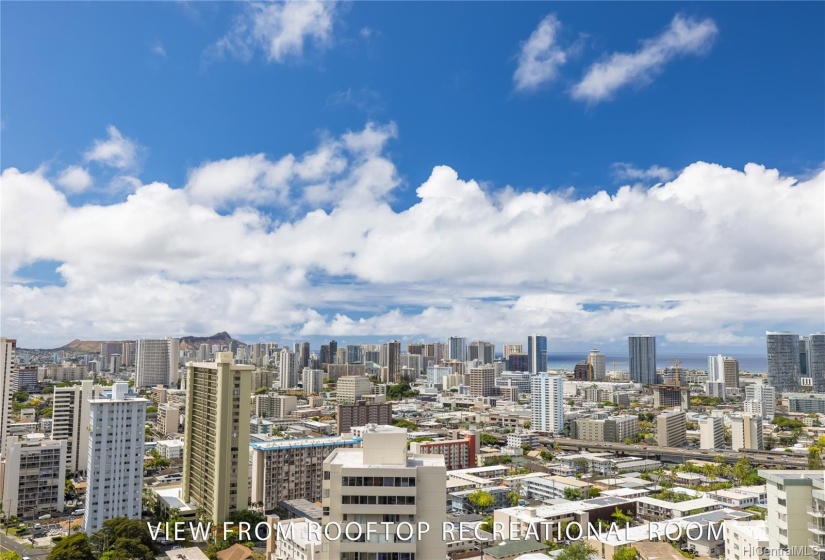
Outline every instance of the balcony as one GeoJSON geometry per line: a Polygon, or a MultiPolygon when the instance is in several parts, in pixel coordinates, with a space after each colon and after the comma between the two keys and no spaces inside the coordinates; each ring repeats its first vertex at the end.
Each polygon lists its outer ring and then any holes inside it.
{"type": "Polygon", "coordinates": [[[808,509],[807,507],[807,513],[812,516],[814,517],[821,518],[825,519],[825,510],[821,510],[809,507],[808,509]]]}
{"type": "Polygon", "coordinates": [[[809,531],[817,535],[821,535],[825,536],[825,526],[815,523],[810,523],[809,521],[808,526],[809,531]]]}

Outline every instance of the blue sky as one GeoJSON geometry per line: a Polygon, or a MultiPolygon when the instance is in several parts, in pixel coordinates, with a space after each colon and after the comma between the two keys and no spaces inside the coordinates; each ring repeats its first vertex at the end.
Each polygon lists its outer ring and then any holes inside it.
{"type": "MultiPolygon", "coordinates": [[[[95,237],[69,240],[73,249],[4,227],[4,334],[47,345],[75,338],[209,333],[212,329],[265,337],[322,337],[335,328],[356,336],[441,337],[451,329],[506,317],[517,324],[465,331],[468,338],[521,339],[533,329],[547,329],[562,350],[617,345],[636,329],[659,333],[676,346],[761,348],[764,329],[823,330],[823,296],[821,174],[825,153],[825,6],[821,3],[326,3],[290,16],[280,6],[233,3],[3,3],[2,8],[2,169],[23,173],[13,182],[43,178],[62,198],[52,214],[120,237],[90,261],[95,237]],[[472,245],[473,228],[433,225],[416,241],[433,244],[429,255],[384,236],[363,247],[336,246],[328,260],[275,256],[271,269],[229,275],[216,265],[193,268],[199,275],[180,272],[174,251],[154,259],[152,245],[170,240],[198,264],[211,255],[192,256],[203,237],[175,229],[159,218],[155,230],[140,231],[139,191],[155,181],[188,196],[186,209],[205,204],[216,214],[215,229],[237,247],[257,246],[263,258],[274,247],[318,255],[318,246],[330,247],[330,231],[375,218],[377,224],[352,239],[382,229],[397,231],[398,219],[420,233],[408,212],[422,201],[418,190],[429,181],[434,202],[470,181],[497,212],[490,223],[508,216],[503,206],[546,208],[556,224],[579,219],[579,228],[600,229],[583,249],[569,246],[570,231],[545,231],[547,251],[538,246],[486,273],[477,261],[495,262],[500,254],[472,245]],[[740,242],[724,241],[730,274],[705,275],[707,266],[693,267],[729,228],[705,208],[697,214],[689,201],[717,182],[737,193],[739,215],[749,216],[740,242]],[[114,320],[106,310],[107,294],[133,292],[157,280],[167,290],[192,288],[192,300],[159,315],[114,320]],[[623,185],[640,194],[658,182],[668,182],[655,201],[672,201],[692,191],[672,218],[668,208],[611,209],[618,223],[603,224],[597,192],[615,195],[623,185]],[[327,146],[340,156],[339,166],[270,183],[275,163],[290,153],[298,160],[327,146]],[[756,244],[748,226],[782,241],[813,237],[813,245],[797,256],[756,244]],[[806,215],[767,225],[755,207],[785,199],[806,215]],[[372,212],[343,219],[355,181],[364,172],[375,183],[356,202],[372,212]],[[197,304],[203,297],[239,301],[236,314],[223,321],[197,304]],[[645,250],[600,252],[598,240],[629,236],[645,250]],[[604,268],[591,271],[560,253],[592,250],[604,268]],[[806,269],[801,279],[778,288],[784,259],[806,269]],[[539,55],[528,84],[518,81],[531,44],[539,55]],[[755,189],[783,189],[785,177],[812,185],[785,195],[755,189]],[[331,214],[331,222],[319,231],[306,217],[317,208],[331,214]],[[717,224],[700,239],[676,239],[702,222],[717,224]],[[625,72],[625,82],[612,86],[595,74],[583,85],[600,64],[606,75],[625,72]],[[407,256],[383,272],[375,251],[407,256]],[[246,306],[277,299],[261,318],[251,319],[246,306]],[[287,278],[291,292],[265,295],[263,286],[287,278]],[[501,281],[528,258],[543,262],[552,273],[530,267],[501,281]],[[777,251],[776,270],[755,258],[754,250],[777,251]],[[103,267],[111,286],[84,293],[103,267]],[[524,306],[538,310],[545,320],[519,324],[524,306]],[[372,138],[369,148],[347,144],[347,132],[372,138]],[[700,301],[674,320],[672,302],[700,301]],[[456,241],[442,263],[436,245],[441,238],[456,241]],[[417,272],[437,264],[439,272],[421,275],[395,272],[407,265],[417,272]],[[437,165],[456,171],[458,184],[447,174],[431,182],[437,165]],[[59,179],[69,166],[77,166],[75,181],[59,179]],[[646,267],[647,253],[665,256],[662,262],[646,267]],[[324,277],[341,293],[329,294],[317,278],[324,277]],[[578,214],[576,200],[590,201],[584,217],[578,214]],[[676,231],[656,232],[657,225],[681,224],[676,231]],[[697,320],[722,307],[712,324],[697,320]],[[518,194],[553,193],[537,201],[518,194]],[[219,170],[209,164],[222,160],[235,163],[219,170]],[[335,309],[356,323],[335,321],[335,309]],[[734,279],[738,271],[764,280],[734,279]],[[392,169],[375,177],[373,164],[392,169]],[[304,194],[322,183],[324,194],[304,194]],[[748,163],[768,169],[747,173],[748,163]],[[260,154],[257,161],[234,159],[260,154]]],[[[522,236],[543,221],[505,220],[486,234],[523,248],[522,236]]],[[[21,185],[22,195],[4,199],[3,214],[54,203],[50,191],[37,198],[21,185]]],[[[169,303],[150,289],[142,305],[169,303]]],[[[223,255],[232,266],[248,266],[250,259],[223,255]]]]}

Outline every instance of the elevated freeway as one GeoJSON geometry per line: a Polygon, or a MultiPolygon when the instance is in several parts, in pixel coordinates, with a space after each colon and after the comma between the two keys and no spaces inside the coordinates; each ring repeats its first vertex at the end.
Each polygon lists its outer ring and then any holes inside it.
{"type": "Polygon", "coordinates": [[[714,461],[721,456],[726,463],[734,464],[740,460],[743,456],[747,457],[752,465],[768,467],[780,467],[788,469],[805,469],[807,465],[807,457],[780,451],[746,450],[739,452],[735,452],[728,450],[718,450],[714,451],[683,448],[653,446],[580,440],[558,437],[553,438],[540,438],[540,442],[548,444],[554,443],[559,449],[598,452],[611,452],[621,455],[630,455],[657,459],[664,462],[677,463],[693,460],[714,461]]]}

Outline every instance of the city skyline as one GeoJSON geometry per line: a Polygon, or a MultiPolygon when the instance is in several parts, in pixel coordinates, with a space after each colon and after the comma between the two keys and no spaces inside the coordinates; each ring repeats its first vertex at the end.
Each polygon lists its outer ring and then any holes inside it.
{"type": "Polygon", "coordinates": [[[2,279],[2,333],[29,348],[55,348],[73,339],[134,339],[230,332],[245,340],[445,339],[456,334],[499,343],[524,342],[527,333],[542,332],[553,351],[621,348],[630,333],[652,332],[664,352],[763,353],[765,331],[821,332],[825,309],[824,126],[825,42],[820,27],[823,4],[605,4],[598,16],[574,4],[383,5],[304,2],[290,5],[12,4],[4,6],[2,42],[6,52],[26,52],[3,60],[2,279]],[[431,26],[431,41],[421,42],[409,23],[431,26]],[[770,27],[775,38],[769,46],[755,21],[770,27]]]}

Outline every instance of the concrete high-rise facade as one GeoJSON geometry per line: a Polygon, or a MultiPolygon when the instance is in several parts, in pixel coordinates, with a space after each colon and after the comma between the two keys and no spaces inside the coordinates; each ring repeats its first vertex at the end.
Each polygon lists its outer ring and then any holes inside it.
{"type": "Polygon", "coordinates": [[[676,412],[662,413],[657,416],[657,441],[659,446],[668,447],[680,447],[687,442],[686,435],[686,412],[676,412]]]}
{"type": "Polygon", "coordinates": [[[105,521],[121,516],[136,519],[141,519],[142,508],[144,429],[148,400],[129,393],[128,383],[116,381],[109,391],[89,401],[90,417],[88,432],[89,443],[86,469],[87,477],[86,503],[83,528],[87,535],[97,531],[105,521]]]}
{"type": "Polygon", "coordinates": [[[492,396],[495,392],[495,368],[491,365],[487,366],[471,367],[466,374],[469,382],[471,396],[476,397],[481,397],[492,396]]]}
{"type": "Polygon", "coordinates": [[[87,467],[89,438],[86,428],[90,425],[90,400],[100,398],[104,388],[98,385],[94,385],[91,380],[83,380],[80,385],[54,388],[52,407],[52,424],[51,439],[66,441],[66,468],[69,473],[84,475],[87,467]]]}
{"type": "Polygon", "coordinates": [[[533,376],[531,380],[531,429],[538,432],[555,433],[562,433],[564,425],[563,410],[563,376],[549,376],[545,371],[533,376]]]}
{"type": "Polygon", "coordinates": [[[323,370],[319,369],[304,368],[303,372],[302,383],[305,395],[320,395],[323,391],[323,382],[324,374],[323,370]]]}
{"type": "Polygon", "coordinates": [[[708,356],[708,375],[707,382],[724,382],[724,361],[725,357],[720,354],[715,356],[708,356]]]}
{"type": "Polygon", "coordinates": [[[135,387],[139,388],[152,387],[159,385],[171,387],[178,387],[180,380],[179,368],[180,352],[179,339],[173,338],[165,339],[141,339],[137,341],[135,363],[135,387]]]}
{"type": "Polygon", "coordinates": [[[703,417],[699,419],[700,437],[700,449],[707,450],[723,449],[725,445],[725,434],[724,419],[721,417],[703,417]]]}
{"type": "Polygon", "coordinates": [[[587,362],[592,381],[601,381],[605,379],[606,375],[606,359],[605,354],[596,349],[592,349],[588,355],[587,362]]]}
{"type": "Polygon", "coordinates": [[[629,372],[631,381],[645,385],[649,385],[656,384],[657,380],[656,373],[656,347],[655,336],[647,335],[628,336],[629,372]]]}
{"type": "Polygon", "coordinates": [[[528,371],[532,374],[536,374],[547,370],[547,340],[546,336],[535,334],[528,336],[528,371]]]}
{"type": "Polygon", "coordinates": [[[350,526],[350,535],[358,532],[353,525],[359,525],[362,534],[367,535],[367,527],[382,527],[360,543],[345,538],[330,540],[323,537],[321,560],[331,560],[365,558],[380,551],[383,558],[441,559],[446,557],[447,544],[443,538],[441,529],[446,519],[445,505],[447,496],[444,482],[446,475],[445,458],[441,455],[413,454],[408,452],[406,430],[384,426],[372,426],[363,432],[363,447],[359,449],[336,449],[324,460],[323,468],[322,525],[336,524],[342,527],[350,526]],[[430,531],[407,538],[411,527],[414,532],[424,522],[429,526],[430,531]],[[388,523],[389,539],[385,538],[383,523],[388,523]]]}
{"type": "Polygon", "coordinates": [[[181,497],[184,502],[196,504],[205,509],[209,518],[217,523],[223,523],[231,512],[247,508],[249,498],[248,477],[250,430],[249,426],[252,365],[233,364],[232,353],[219,352],[214,363],[187,363],[187,395],[185,413],[185,442],[183,468],[183,483],[181,497]]]}
{"type": "Polygon", "coordinates": [[[332,450],[340,448],[352,448],[361,443],[361,439],[346,434],[341,437],[326,437],[251,442],[252,479],[251,498],[253,502],[263,502],[265,509],[270,510],[276,507],[281,500],[305,499],[311,502],[322,501],[322,485],[323,463],[332,450]]]}
{"type": "Polygon", "coordinates": [[[4,449],[12,407],[12,393],[13,379],[17,365],[16,354],[16,340],[0,337],[0,450],[4,449]]]}
{"type": "Polygon", "coordinates": [[[372,393],[372,383],[367,377],[361,376],[343,376],[338,379],[336,387],[336,393],[338,402],[342,404],[354,404],[361,397],[372,393]]]}
{"type": "Polygon", "coordinates": [[[813,391],[817,393],[825,393],[825,333],[815,333],[808,336],[808,346],[806,360],[807,377],[812,378],[813,386],[813,391]]]}
{"type": "Polygon", "coordinates": [[[386,369],[383,375],[383,381],[389,383],[398,383],[402,381],[401,376],[401,342],[394,340],[382,346],[382,364],[386,369]]]}
{"type": "Polygon", "coordinates": [[[474,341],[469,344],[467,348],[467,361],[477,360],[481,364],[493,364],[495,356],[495,347],[492,343],[483,341],[474,341]]]}
{"type": "Polygon", "coordinates": [[[801,379],[799,348],[799,335],[781,332],[766,332],[768,371],[768,383],[780,393],[798,392],[801,388],[800,377],[801,379]]]}
{"type": "Polygon", "coordinates": [[[522,354],[524,353],[522,344],[509,344],[503,346],[502,356],[505,361],[509,358],[510,354],[522,354]]]}
{"type": "Polygon", "coordinates": [[[761,416],[750,414],[744,414],[731,417],[731,423],[732,443],[731,448],[734,452],[742,450],[760,450],[764,449],[763,436],[763,424],[761,416]]]}
{"type": "Polygon", "coordinates": [[[279,369],[280,375],[280,388],[283,390],[292,390],[298,388],[298,357],[295,353],[291,352],[286,348],[283,348],[280,353],[279,369]]]}
{"type": "Polygon", "coordinates": [[[466,361],[466,338],[462,337],[450,337],[448,340],[448,344],[447,359],[452,360],[466,361]]]}
{"type": "Polygon", "coordinates": [[[37,433],[26,435],[20,438],[9,437],[5,451],[6,458],[2,496],[5,516],[17,516],[23,519],[32,519],[41,515],[64,511],[65,478],[66,474],[65,450],[66,442],[48,439],[42,434],[37,433]]]}
{"type": "Polygon", "coordinates": [[[756,413],[764,419],[769,422],[773,421],[776,409],[776,392],[774,388],[768,385],[760,384],[751,384],[746,387],[745,400],[745,412],[756,413]],[[759,407],[754,407],[748,410],[749,403],[759,403],[759,407]]]}
{"type": "Polygon", "coordinates": [[[383,425],[392,423],[392,404],[387,402],[368,403],[365,401],[360,401],[354,404],[338,404],[336,408],[336,426],[338,435],[345,435],[350,433],[351,428],[363,426],[370,424],[383,425]]]}
{"type": "Polygon", "coordinates": [[[732,357],[725,357],[723,361],[723,377],[726,388],[739,388],[739,364],[738,360],[732,357]]]}

